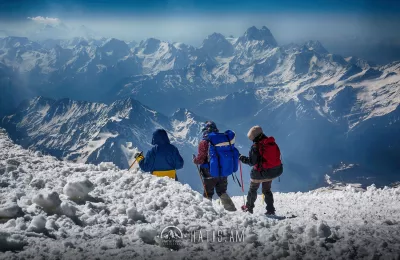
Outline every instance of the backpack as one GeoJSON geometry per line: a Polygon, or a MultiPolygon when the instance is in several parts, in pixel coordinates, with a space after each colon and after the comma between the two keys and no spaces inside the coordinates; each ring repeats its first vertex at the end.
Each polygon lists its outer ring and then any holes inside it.
{"type": "Polygon", "coordinates": [[[258,171],[274,168],[281,165],[282,164],[281,159],[281,155],[279,147],[276,143],[274,137],[266,137],[257,143],[258,149],[261,156],[261,161],[254,168],[258,171]]]}
{"type": "Polygon", "coordinates": [[[239,153],[235,146],[235,134],[232,130],[228,130],[223,133],[209,133],[205,140],[209,141],[209,165],[210,175],[213,177],[225,177],[230,175],[238,170],[238,163],[239,153]]]}

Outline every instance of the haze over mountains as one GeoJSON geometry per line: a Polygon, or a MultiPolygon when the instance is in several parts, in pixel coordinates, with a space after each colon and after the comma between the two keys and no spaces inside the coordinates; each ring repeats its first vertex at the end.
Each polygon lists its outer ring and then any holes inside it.
{"type": "MultiPolygon", "coordinates": [[[[4,118],[2,122],[13,135],[14,140],[26,147],[31,147],[62,159],[78,162],[98,164],[102,162],[111,162],[123,169],[129,168],[134,159],[134,154],[139,151],[146,151],[151,147],[152,131],[157,128],[166,129],[172,142],[178,147],[188,163],[200,137],[201,124],[206,120],[184,109],[177,110],[173,115],[169,117],[152,110],[131,98],[116,101],[109,105],[82,101],[75,101],[68,99],[55,100],[42,97],[38,97],[24,103],[19,108],[18,113],[4,118]]],[[[178,176],[183,181],[189,183],[197,189],[197,183],[189,176],[178,176]]]]}
{"type": "Polygon", "coordinates": [[[378,66],[355,57],[343,57],[330,53],[317,41],[310,41],[303,45],[280,46],[267,27],[250,27],[240,38],[226,37],[218,33],[208,36],[199,48],[180,43],[170,43],[151,38],[138,43],[129,43],[116,39],[94,39],[87,37],[64,40],[51,39],[37,42],[21,37],[7,37],[0,40],[0,73],[1,91],[0,106],[3,126],[8,130],[12,138],[27,146],[45,150],[59,157],[97,163],[103,160],[110,160],[125,169],[129,160],[122,151],[126,149],[147,149],[150,132],[158,127],[166,127],[175,143],[181,143],[187,158],[195,148],[202,120],[211,119],[223,124],[237,132],[242,146],[241,152],[246,154],[250,144],[244,136],[250,126],[257,124],[263,126],[266,134],[275,136],[282,148],[285,166],[284,185],[288,190],[306,190],[319,184],[327,172],[334,179],[338,167],[349,164],[358,165],[349,181],[375,182],[382,185],[394,182],[399,177],[400,129],[400,61],[378,66]],[[32,99],[18,106],[23,99],[32,99]],[[129,148],[126,142],[133,142],[129,148]],[[117,150],[111,144],[119,145],[117,150]]]}

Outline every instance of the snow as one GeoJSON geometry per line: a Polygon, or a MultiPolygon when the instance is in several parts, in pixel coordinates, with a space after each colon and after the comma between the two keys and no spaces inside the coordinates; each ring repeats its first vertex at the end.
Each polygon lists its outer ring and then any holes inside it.
{"type": "Polygon", "coordinates": [[[18,216],[21,211],[21,208],[15,203],[8,203],[4,205],[0,205],[0,218],[12,218],[18,216]]]}
{"type": "MultiPolygon", "coordinates": [[[[0,188],[1,205],[18,205],[22,215],[1,216],[0,227],[0,259],[201,259],[399,259],[400,221],[400,187],[379,189],[373,186],[362,191],[350,186],[342,190],[321,189],[304,193],[274,193],[278,216],[298,216],[290,219],[279,220],[263,216],[265,205],[258,199],[253,216],[243,212],[226,212],[216,199],[211,203],[189,187],[167,178],[157,178],[149,174],[138,171],[118,170],[111,162],[98,165],[84,164],[61,161],[25,150],[11,142],[4,132],[0,132],[0,162],[13,162],[15,169],[0,174],[0,181],[7,182],[8,186],[0,188]],[[178,251],[171,250],[162,244],[159,233],[167,226],[177,226],[185,236],[178,251]],[[206,239],[206,231],[220,231],[224,240],[220,243],[206,239]],[[192,242],[190,236],[194,232],[204,232],[203,242],[192,242]],[[237,231],[244,235],[244,240],[229,242],[232,232],[237,231]],[[44,181],[45,185],[31,185],[33,177],[44,181]]],[[[243,197],[232,197],[236,207],[241,208],[243,197]]]]}
{"type": "Polygon", "coordinates": [[[43,194],[41,193],[38,194],[33,197],[32,202],[43,208],[44,211],[50,213],[55,212],[56,209],[60,206],[61,202],[61,201],[57,192],[53,192],[49,193],[47,192],[43,194]]]}
{"type": "MultiPolygon", "coordinates": [[[[79,161],[81,162],[85,162],[85,161],[89,155],[104,145],[106,141],[110,138],[113,138],[118,136],[117,134],[113,134],[108,132],[102,132],[98,134],[97,133],[96,138],[95,138],[89,141],[85,147],[79,151],[81,154],[80,158],[79,156],[79,161]]],[[[115,120],[115,117],[110,120],[115,120]]]]}
{"type": "Polygon", "coordinates": [[[138,148],[133,147],[133,146],[132,142],[126,142],[126,145],[121,144],[120,146],[121,150],[127,161],[127,163],[128,161],[130,166],[134,159],[132,159],[136,153],[141,152],[138,149],[138,148]]]}
{"type": "Polygon", "coordinates": [[[144,220],[145,219],[143,215],[139,212],[138,211],[136,208],[137,207],[131,207],[126,210],[126,214],[130,220],[131,219],[135,221],[142,220],[144,220]]]}
{"type": "MultiPolygon", "coordinates": [[[[22,250],[23,248],[27,243],[24,236],[16,234],[11,235],[11,234],[4,232],[0,232],[0,252],[22,250]]],[[[1,253],[0,257],[2,257],[1,253]]]]}
{"type": "Polygon", "coordinates": [[[46,221],[47,221],[46,217],[42,215],[38,215],[33,217],[31,222],[27,230],[28,231],[32,231],[37,233],[41,233],[45,231],[46,229],[46,221]]]}
{"type": "MultiPolygon", "coordinates": [[[[301,46],[296,44],[289,48],[284,46],[278,47],[273,35],[266,27],[259,29],[251,27],[240,38],[226,37],[216,33],[209,36],[205,41],[212,39],[210,49],[196,48],[179,43],[173,44],[152,38],[144,41],[130,51],[127,43],[114,39],[105,39],[98,41],[88,36],[76,38],[72,40],[56,40],[60,46],[49,50],[44,46],[47,44],[31,42],[27,38],[7,37],[1,47],[0,58],[6,66],[21,72],[32,74],[35,78],[42,79],[43,75],[54,76],[60,74],[61,83],[57,81],[53,82],[55,89],[63,87],[63,80],[73,80],[77,73],[86,73],[87,80],[96,85],[99,73],[113,72],[128,57],[133,59],[139,68],[129,70],[129,76],[122,72],[114,74],[116,82],[128,77],[132,79],[118,86],[120,91],[116,90],[122,96],[131,93],[138,95],[150,95],[149,88],[143,88],[143,80],[137,80],[138,74],[152,86],[151,91],[163,91],[180,88],[185,91],[195,89],[201,84],[205,91],[213,90],[221,86],[245,83],[255,83],[256,87],[263,88],[278,87],[274,96],[283,103],[296,98],[310,88],[335,85],[335,91],[345,86],[351,86],[361,90],[358,94],[359,103],[363,105],[358,108],[365,114],[355,120],[355,125],[363,120],[388,114],[398,107],[400,100],[399,90],[400,76],[400,65],[396,62],[383,66],[373,66],[362,60],[352,57],[344,58],[337,55],[329,54],[319,42],[310,41],[301,46]],[[225,42],[230,52],[226,55],[212,55],[221,42],[225,42]],[[371,71],[383,72],[380,76],[368,75],[371,71]],[[351,74],[354,65],[362,71],[351,74]],[[348,71],[350,76],[346,80],[342,78],[348,71]],[[199,70],[192,70],[200,66],[199,70]],[[94,74],[92,68],[96,68],[94,74]],[[114,59],[115,54],[119,57],[114,59]]],[[[31,83],[40,87],[49,82],[45,80],[31,83]]],[[[325,98],[332,96],[336,93],[326,93],[325,98]]],[[[116,122],[122,118],[115,116],[116,122]]]]}
{"type": "Polygon", "coordinates": [[[68,181],[68,182],[65,186],[64,185],[63,192],[69,199],[74,200],[81,200],[87,198],[88,194],[94,189],[94,186],[92,182],[85,178],[81,179],[79,179],[68,181]]]}

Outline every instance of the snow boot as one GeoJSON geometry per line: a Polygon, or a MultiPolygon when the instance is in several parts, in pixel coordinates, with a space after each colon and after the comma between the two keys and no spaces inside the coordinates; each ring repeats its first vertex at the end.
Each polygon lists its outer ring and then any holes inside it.
{"type": "Polygon", "coordinates": [[[243,212],[250,212],[248,213],[253,214],[253,209],[248,208],[246,205],[243,205],[241,208],[243,212]]]}
{"type": "Polygon", "coordinates": [[[264,214],[267,216],[275,216],[275,211],[268,211],[264,214]]]}
{"type": "Polygon", "coordinates": [[[235,211],[237,210],[233,202],[229,196],[225,193],[224,193],[220,196],[220,200],[222,204],[223,205],[225,210],[230,211],[235,211]]]}

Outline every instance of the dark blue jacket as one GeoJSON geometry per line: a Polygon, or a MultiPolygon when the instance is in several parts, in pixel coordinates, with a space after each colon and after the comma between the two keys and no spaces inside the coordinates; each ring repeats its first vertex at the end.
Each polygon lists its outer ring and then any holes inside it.
{"type": "Polygon", "coordinates": [[[148,151],[144,159],[139,162],[139,165],[142,171],[147,172],[159,171],[176,170],[183,168],[184,162],[178,150],[175,146],[171,144],[166,131],[162,129],[157,129],[153,134],[152,145],[154,145],[153,148],[148,151]]]}

